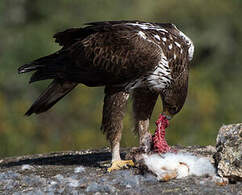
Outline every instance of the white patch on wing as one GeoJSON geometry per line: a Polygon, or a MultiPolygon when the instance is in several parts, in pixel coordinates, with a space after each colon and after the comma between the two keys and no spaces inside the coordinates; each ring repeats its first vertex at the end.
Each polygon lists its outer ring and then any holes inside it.
{"type": "Polygon", "coordinates": [[[181,44],[179,44],[179,43],[175,41],[175,43],[177,46],[177,47],[181,48],[181,44]]]}
{"type": "Polygon", "coordinates": [[[147,29],[160,31],[168,33],[168,31],[163,28],[159,27],[161,26],[150,24],[152,23],[141,23],[143,24],[137,23],[125,23],[128,25],[136,26],[144,30],[148,30],[147,29]]]}
{"type": "Polygon", "coordinates": [[[168,47],[170,51],[171,50],[173,46],[172,45],[171,43],[168,47]]]}
{"type": "Polygon", "coordinates": [[[189,47],[188,52],[188,57],[189,61],[191,61],[193,57],[194,51],[194,46],[192,40],[183,33],[184,32],[179,31],[180,38],[181,36],[182,38],[182,39],[186,41],[186,43],[188,46],[189,47]]]}
{"type": "Polygon", "coordinates": [[[149,72],[147,72],[147,74],[131,82],[126,84],[125,89],[128,90],[132,90],[135,88],[146,86],[155,91],[160,91],[169,85],[171,81],[171,73],[170,75],[171,70],[169,68],[168,61],[162,50],[161,46],[151,39],[146,39],[146,41],[151,42],[149,43],[154,44],[159,48],[160,52],[161,59],[155,69],[149,72]]]}
{"type": "MultiPolygon", "coordinates": [[[[171,42],[167,48],[167,49],[171,50],[175,47],[178,47],[180,49],[180,53],[188,52],[188,59],[191,60],[193,56],[194,51],[194,47],[192,42],[185,34],[178,30],[174,24],[173,27],[176,28],[179,32],[178,37],[182,38],[181,42],[178,42],[174,39],[176,36],[171,35],[167,30],[160,26],[155,24],[149,23],[141,23],[137,22],[133,23],[129,22],[125,24],[127,25],[134,26],[141,30],[138,31],[138,35],[150,43],[155,45],[160,48],[162,58],[157,66],[152,72],[148,72],[146,75],[139,78],[131,82],[126,84],[126,89],[132,89],[143,86],[147,86],[152,89],[157,91],[161,90],[169,85],[172,79],[171,75],[171,71],[169,68],[168,64],[168,60],[164,54],[161,47],[161,44],[165,46],[166,46],[167,40],[167,36],[169,36],[169,40],[173,41],[171,42]],[[157,42],[153,39],[149,39],[147,35],[150,33],[149,30],[154,30],[158,33],[152,36],[158,41],[162,40],[161,42],[157,42]],[[187,52],[186,47],[182,48],[183,44],[187,44],[188,48],[187,52]]],[[[173,54],[173,59],[177,60],[177,54],[173,54]]]]}
{"type": "MultiPolygon", "coordinates": [[[[136,23],[129,22],[125,24],[127,25],[136,26],[144,30],[155,30],[164,35],[168,33],[169,35],[169,32],[165,29],[161,27],[158,25],[153,24],[149,23],[140,23],[136,22],[136,23]]],[[[179,31],[179,36],[185,41],[189,48],[188,49],[188,57],[189,61],[191,61],[193,57],[194,51],[194,46],[190,38],[189,38],[182,32],[173,24],[172,25],[175,29],[179,31]]],[[[175,42],[176,45],[180,48],[181,48],[181,45],[179,43],[175,42]]],[[[163,42],[161,43],[164,45],[166,45],[163,42]]],[[[171,35],[171,39],[172,41],[172,37],[171,35]]]]}
{"type": "Polygon", "coordinates": [[[141,38],[146,39],[147,39],[147,37],[144,32],[140,31],[139,30],[138,34],[141,38]]]}
{"type": "MultiPolygon", "coordinates": [[[[189,48],[188,49],[188,57],[189,61],[191,61],[193,57],[194,51],[194,46],[192,40],[181,31],[173,24],[172,25],[175,29],[179,31],[179,36],[185,41],[189,48]]],[[[181,53],[183,52],[182,50],[181,53]]]]}
{"type": "Polygon", "coordinates": [[[194,51],[194,46],[195,45],[191,44],[188,50],[188,55],[189,61],[191,61],[193,57],[194,51]]]}
{"type": "Polygon", "coordinates": [[[168,62],[166,56],[165,57],[163,53],[160,61],[158,65],[155,69],[154,71],[150,72],[148,77],[146,79],[147,84],[149,88],[154,90],[156,91],[160,91],[168,86],[171,82],[172,77],[171,76],[170,72],[171,72],[169,68],[168,62]]]}
{"type": "Polygon", "coordinates": [[[126,85],[126,90],[132,90],[136,88],[147,86],[149,88],[154,91],[158,91],[158,92],[170,85],[172,79],[171,74],[171,70],[170,70],[166,56],[164,56],[163,51],[161,55],[162,57],[158,65],[155,69],[154,71],[151,71],[146,74],[147,75],[141,77],[126,85]]]}
{"type": "Polygon", "coordinates": [[[160,28],[156,30],[161,31],[168,33],[168,31],[163,28],[160,28]]]}
{"type": "Polygon", "coordinates": [[[128,92],[127,94],[126,92],[124,95],[125,100],[128,100],[129,96],[128,92]]]}
{"type": "Polygon", "coordinates": [[[127,23],[127,25],[137,26],[142,29],[145,30],[149,29],[149,26],[145,23],[141,24],[137,23],[127,23]]]}
{"type": "Polygon", "coordinates": [[[173,38],[171,34],[169,34],[169,38],[172,42],[173,40],[173,38]]]}
{"type": "Polygon", "coordinates": [[[160,41],[160,36],[158,35],[154,35],[155,38],[160,41]]]}
{"type": "MultiPolygon", "coordinates": [[[[193,44],[190,38],[185,35],[182,31],[179,31],[179,35],[190,45],[194,45],[193,44]]],[[[177,28],[177,30],[178,30],[178,29],[177,28]]]]}

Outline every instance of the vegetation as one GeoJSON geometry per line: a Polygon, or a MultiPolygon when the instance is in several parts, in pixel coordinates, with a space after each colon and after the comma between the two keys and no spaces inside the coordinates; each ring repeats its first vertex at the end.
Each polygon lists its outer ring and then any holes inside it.
{"type": "MultiPolygon", "coordinates": [[[[35,0],[1,0],[0,5],[0,110],[0,157],[33,153],[37,153],[61,150],[77,150],[85,148],[95,148],[109,145],[99,129],[101,120],[103,93],[103,88],[88,88],[82,85],[78,87],[48,112],[40,115],[34,115],[29,118],[22,116],[28,108],[46,86],[49,81],[28,85],[29,75],[18,75],[16,70],[18,66],[55,51],[60,47],[52,39],[53,33],[72,27],[78,27],[88,22],[95,21],[136,19],[157,22],[170,22],[175,24],[193,40],[195,45],[195,56],[191,67],[188,99],[182,111],[172,120],[167,136],[170,144],[181,144],[185,145],[198,144],[202,145],[214,144],[219,127],[223,124],[236,123],[241,122],[242,116],[241,86],[242,80],[242,25],[241,21],[242,15],[242,0],[182,0],[165,0],[161,1],[155,0],[82,0],[78,1],[56,0],[47,1],[35,0]]],[[[137,145],[137,137],[130,132],[133,128],[131,105],[131,101],[128,106],[128,112],[125,118],[124,133],[122,143],[123,147],[137,145]]],[[[154,131],[155,127],[154,123],[162,109],[161,103],[159,100],[153,114],[150,130],[154,131]]]]}

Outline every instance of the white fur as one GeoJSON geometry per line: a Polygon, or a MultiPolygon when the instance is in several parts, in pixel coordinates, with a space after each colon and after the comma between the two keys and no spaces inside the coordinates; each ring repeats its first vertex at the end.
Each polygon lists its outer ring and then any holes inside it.
{"type": "Polygon", "coordinates": [[[175,178],[182,178],[190,175],[194,175],[198,176],[207,175],[211,176],[215,175],[215,169],[214,167],[207,158],[203,157],[198,157],[188,153],[167,153],[163,154],[153,154],[151,155],[143,154],[144,161],[149,170],[153,172],[153,173],[157,175],[158,179],[163,180],[164,176],[168,174],[168,175],[172,172],[176,174],[175,178]]]}

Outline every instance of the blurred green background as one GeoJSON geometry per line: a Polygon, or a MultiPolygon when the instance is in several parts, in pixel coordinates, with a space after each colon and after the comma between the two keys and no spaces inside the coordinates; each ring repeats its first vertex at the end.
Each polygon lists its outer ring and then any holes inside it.
{"type": "MultiPolygon", "coordinates": [[[[103,99],[103,88],[88,88],[82,85],[78,87],[48,112],[40,115],[34,115],[28,118],[23,115],[28,108],[50,81],[28,85],[29,75],[18,75],[16,70],[18,66],[55,51],[60,48],[52,39],[53,34],[71,27],[79,27],[88,22],[95,21],[136,19],[155,22],[169,22],[173,23],[193,40],[195,47],[195,55],[193,60],[190,74],[189,93],[186,103],[183,109],[172,121],[167,134],[168,142],[172,144],[193,145],[201,145],[214,144],[219,127],[224,124],[242,122],[242,20],[242,0],[157,0],[59,0],[44,1],[40,0],[0,0],[0,7],[0,142],[0,157],[64,150],[75,150],[108,146],[104,136],[99,129],[100,128],[103,99]]],[[[132,132],[133,126],[131,106],[131,100],[128,105],[128,112],[125,117],[123,138],[121,143],[123,147],[138,145],[137,137],[132,132]]],[[[160,99],[153,114],[150,130],[154,131],[155,127],[154,123],[162,109],[160,99]]]]}

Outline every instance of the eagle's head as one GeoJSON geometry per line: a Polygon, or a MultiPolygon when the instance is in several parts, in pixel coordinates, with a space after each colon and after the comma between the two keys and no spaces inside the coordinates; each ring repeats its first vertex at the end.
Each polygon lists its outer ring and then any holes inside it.
{"type": "Polygon", "coordinates": [[[168,120],[172,119],[173,116],[179,112],[182,108],[185,102],[187,95],[187,86],[183,86],[185,87],[174,87],[166,89],[161,95],[163,106],[163,115],[165,115],[168,120]]]}

